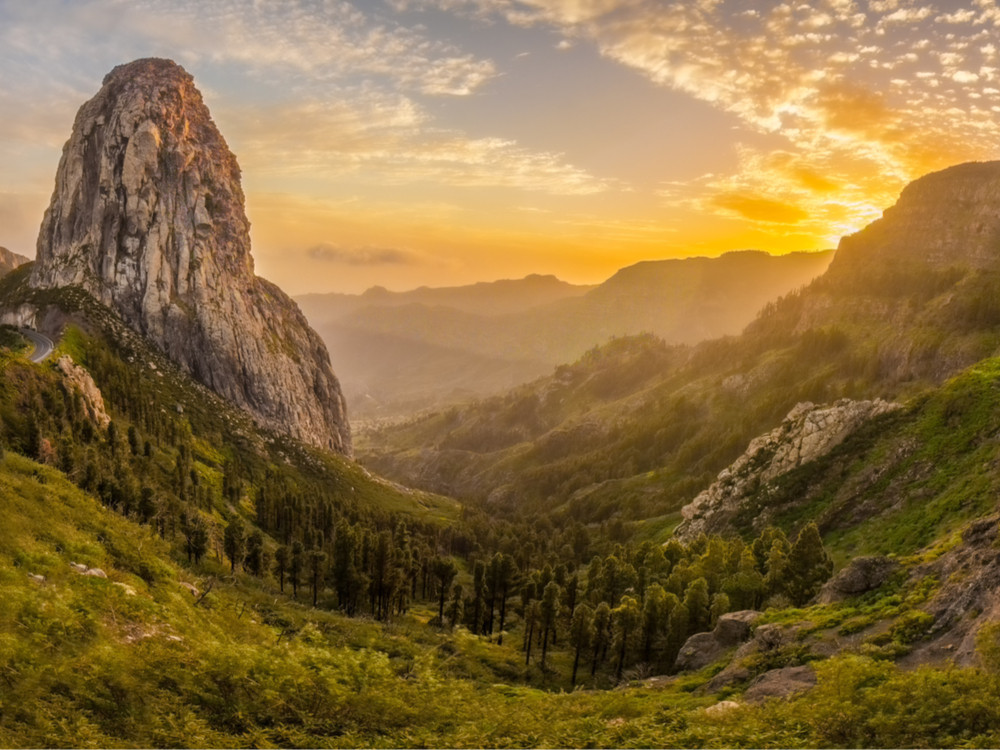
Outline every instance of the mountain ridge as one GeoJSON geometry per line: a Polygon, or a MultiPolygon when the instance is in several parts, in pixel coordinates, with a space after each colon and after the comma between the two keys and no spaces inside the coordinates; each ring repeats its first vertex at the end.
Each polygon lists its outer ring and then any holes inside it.
{"type": "Polygon", "coordinates": [[[342,364],[341,373],[355,415],[377,416],[403,395],[419,404],[419,394],[410,383],[397,384],[397,371],[411,374],[415,381],[426,381],[424,406],[443,404],[464,392],[467,398],[485,396],[536,378],[614,337],[652,331],[673,343],[692,343],[721,334],[738,332],[765,303],[810,281],[830,264],[831,251],[772,256],[760,251],[736,251],[719,257],[647,261],[621,269],[604,283],[591,288],[573,287],[541,277],[405,293],[367,293],[353,297],[301,298],[306,314],[342,364]],[[398,352],[395,342],[407,341],[408,356],[393,367],[375,367],[367,357],[376,338],[385,336],[390,353],[398,352]],[[448,351],[450,367],[436,369],[429,358],[435,352],[448,351]],[[483,358],[496,363],[496,370],[480,375],[483,358]],[[529,286],[535,293],[548,288],[548,296],[514,291],[529,286]],[[363,352],[351,342],[369,337],[363,352]],[[435,378],[450,385],[436,388],[435,378]]]}

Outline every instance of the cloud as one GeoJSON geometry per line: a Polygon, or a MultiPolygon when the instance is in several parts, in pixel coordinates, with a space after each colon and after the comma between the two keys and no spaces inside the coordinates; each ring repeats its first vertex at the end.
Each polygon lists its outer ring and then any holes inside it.
{"type": "Polygon", "coordinates": [[[809,223],[829,216],[837,229],[856,230],[845,222],[867,220],[893,201],[903,185],[925,172],[964,160],[994,158],[1000,137],[1000,96],[984,91],[997,77],[993,36],[1000,25],[1000,11],[988,0],[953,3],[947,7],[917,0],[820,0],[814,3],[773,3],[746,14],[723,2],[655,2],[651,0],[419,0],[425,5],[444,4],[516,24],[546,27],[578,43],[591,42],[602,55],[640,73],[658,85],[684,92],[738,118],[742,127],[778,141],[769,148],[789,153],[806,168],[796,169],[767,156],[766,147],[748,159],[754,148],[744,145],[737,173],[688,182],[689,203],[708,211],[721,209],[765,224],[776,217],[809,223]]]}
{"type": "Polygon", "coordinates": [[[796,224],[809,217],[807,212],[790,204],[757,196],[735,193],[718,195],[712,199],[712,204],[720,208],[731,211],[751,220],[783,224],[796,224]]]}
{"type": "Polygon", "coordinates": [[[408,265],[417,262],[416,256],[411,252],[393,248],[362,247],[352,248],[340,246],[328,243],[323,243],[307,248],[306,254],[310,259],[336,264],[356,266],[408,265]]]}
{"type": "Polygon", "coordinates": [[[364,86],[332,92],[328,99],[290,102],[268,107],[255,106],[221,109],[219,117],[245,169],[258,176],[279,175],[308,175],[314,179],[338,179],[348,176],[372,184],[397,185],[427,182],[463,187],[500,187],[562,195],[589,195],[623,187],[615,181],[603,179],[567,162],[561,154],[524,148],[510,139],[486,137],[472,138],[459,131],[435,126],[426,111],[413,98],[364,86]]]}

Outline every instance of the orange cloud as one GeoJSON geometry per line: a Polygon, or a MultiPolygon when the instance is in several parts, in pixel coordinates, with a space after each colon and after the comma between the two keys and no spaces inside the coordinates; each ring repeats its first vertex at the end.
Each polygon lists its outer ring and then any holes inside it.
{"type": "Polygon", "coordinates": [[[726,210],[734,212],[750,220],[781,224],[796,224],[808,218],[809,214],[805,211],[795,206],[783,202],[745,194],[731,193],[714,197],[711,201],[713,205],[726,210]]]}

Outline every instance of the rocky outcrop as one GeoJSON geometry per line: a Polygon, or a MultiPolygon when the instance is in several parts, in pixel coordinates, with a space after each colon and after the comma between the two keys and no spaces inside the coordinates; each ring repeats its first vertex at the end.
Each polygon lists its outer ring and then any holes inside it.
{"type": "Polygon", "coordinates": [[[817,677],[814,669],[808,665],[801,665],[780,668],[768,671],[756,677],[744,694],[744,699],[749,702],[760,702],[773,698],[783,699],[808,690],[817,684],[817,677]]]}
{"type": "Polygon", "coordinates": [[[796,404],[779,427],[752,440],[743,455],[719,474],[715,482],[681,510],[683,520],[674,533],[681,538],[690,539],[703,532],[710,533],[723,531],[748,498],[760,492],[762,487],[784,474],[829,452],[860,426],[873,418],[900,408],[899,404],[878,399],[861,401],[842,399],[829,406],[817,406],[810,402],[796,404]]]}
{"type": "Polygon", "coordinates": [[[883,585],[900,567],[899,561],[883,556],[863,556],[854,559],[823,586],[818,596],[818,603],[827,604],[835,602],[873,590],[883,585]]]}
{"type": "Polygon", "coordinates": [[[62,355],[56,363],[57,369],[61,372],[68,392],[78,391],[82,397],[84,406],[90,418],[102,428],[107,428],[111,420],[106,410],[102,394],[88,371],[75,363],[69,355],[62,355]]]}
{"type": "Polygon", "coordinates": [[[149,338],[188,373],[254,416],[261,425],[317,446],[351,454],[351,442],[344,401],[324,344],[310,328],[296,305],[277,287],[255,276],[239,166],[213,122],[190,75],[170,60],[143,59],[115,68],[104,80],[102,89],[80,109],[58,169],[54,194],[42,224],[31,282],[36,289],[78,285],[116,311],[131,328],[149,338]]]}
{"type": "Polygon", "coordinates": [[[742,610],[721,615],[713,631],[694,634],[687,639],[679,651],[674,666],[679,671],[691,671],[700,669],[720,659],[728,652],[747,640],[750,635],[752,625],[760,618],[761,613],[753,610],[742,610]]]}

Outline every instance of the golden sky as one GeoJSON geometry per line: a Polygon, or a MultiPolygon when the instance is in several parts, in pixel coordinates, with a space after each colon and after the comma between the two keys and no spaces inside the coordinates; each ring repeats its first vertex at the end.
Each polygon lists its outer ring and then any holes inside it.
{"type": "Polygon", "coordinates": [[[171,57],[191,72],[243,169],[257,270],[290,292],[359,291],[376,284],[399,290],[549,272],[581,284],[601,281],[623,266],[645,259],[707,255],[748,247],[778,252],[827,248],[880,214],[909,180],[961,161],[995,159],[1000,138],[1000,12],[992,1],[922,3],[899,0],[831,0],[796,3],[624,0],[394,0],[320,1],[89,0],[66,2],[0,0],[0,244],[30,256],[61,151],[78,106],[96,92],[110,67],[144,55],[171,57]]]}

